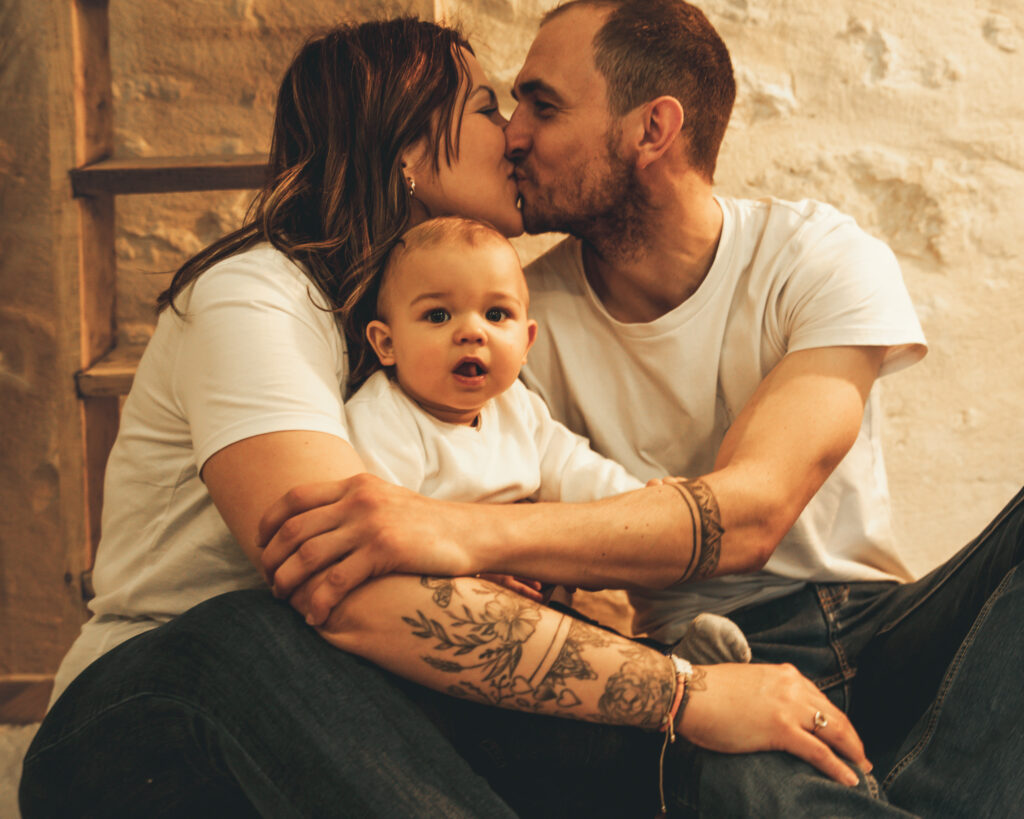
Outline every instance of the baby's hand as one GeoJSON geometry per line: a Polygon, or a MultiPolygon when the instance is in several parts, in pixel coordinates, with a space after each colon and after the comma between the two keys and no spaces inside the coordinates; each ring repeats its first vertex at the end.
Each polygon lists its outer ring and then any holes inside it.
{"type": "Polygon", "coordinates": [[[505,587],[538,603],[544,603],[543,596],[541,592],[541,585],[539,581],[502,574],[483,573],[476,576],[505,587]]]}
{"type": "Polygon", "coordinates": [[[646,483],[646,487],[650,487],[674,484],[681,484],[687,482],[688,478],[683,477],[667,476],[663,478],[655,478],[651,479],[646,483]]]}

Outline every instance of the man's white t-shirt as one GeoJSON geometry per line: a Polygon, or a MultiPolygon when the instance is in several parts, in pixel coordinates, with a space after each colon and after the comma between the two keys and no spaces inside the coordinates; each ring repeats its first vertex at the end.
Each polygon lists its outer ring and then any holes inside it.
{"type": "MultiPolygon", "coordinates": [[[[528,267],[532,314],[542,326],[523,378],[544,397],[554,416],[643,481],[665,475],[696,477],[711,471],[723,436],[769,371],[789,352],[819,347],[857,345],[889,347],[881,372],[889,374],[924,357],[925,339],[891,250],[830,206],[811,201],[741,200],[719,197],[724,219],[719,247],[709,273],[696,292],[675,309],[648,323],[620,323],[609,315],[585,279],[578,240],[565,240],[528,267]]],[[[881,442],[878,386],[871,392],[856,443],[803,512],[760,573],[717,578],[663,590],[630,594],[637,612],[635,628],[672,643],[698,611],[724,613],[797,590],[804,581],[905,580],[911,577],[895,546],[881,442]]]]}
{"type": "Polygon", "coordinates": [[[345,405],[351,443],[362,456],[368,472],[431,498],[462,502],[512,503],[519,500],[585,502],[636,489],[644,485],[618,464],[592,451],[587,441],[552,419],[542,400],[517,380],[507,391],[487,402],[481,409],[476,426],[453,424],[438,420],[421,408],[382,371],[375,372],[345,405]]]}
{"type": "Polygon", "coordinates": [[[261,245],[224,260],[203,273],[176,301],[183,315],[164,309],[138,367],[106,469],[101,539],[93,574],[96,595],[89,605],[94,614],[64,660],[56,676],[54,698],[91,662],[125,640],[169,620],[202,601],[226,591],[263,586],[262,576],[245,556],[216,509],[199,475],[207,459],[222,448],[248,437],[282,430],[312,430],[347,438],[341,387],[348,376],[344,340],[323,296],[300,267],[269,245],[261,245]]]}

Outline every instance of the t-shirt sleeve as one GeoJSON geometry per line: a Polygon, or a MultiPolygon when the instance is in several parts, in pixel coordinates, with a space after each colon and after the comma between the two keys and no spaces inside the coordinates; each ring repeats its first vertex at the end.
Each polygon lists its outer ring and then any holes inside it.
{"type": "Polygon", "coordinates": [[[540,459],[540,487],[537,499],[541,501],[586,502],[644,487],[643,482],[631,475],[618,463],[602,456],[591,449],[589,442],[552,418],[542,398],[518,382],[513,388],[521,390],[525,411],[531,415],[535,424],[535,440],[540,459]]]}
{"type": "Polygon", "coordinates": [[[184,327],[174,375],[176,395],[189,421],[197,468],[201,470],[207,459],[222,448],[245,438],[276,431],[303,430],[323,432],[348,440],[343,408],[342,387],[347,375],[344,344],[332,313],[323,308],[324,301],[307,277],[279,253],[248,253],[225,261],[201,275],[182,302],[184,327]]]}
{"type": "Polygon", "coordinates": [[[816,226],[810,230],[823,234],[815,241],[808,242],[794,263],[791,274],[786,278],[777,302],[777,329],[782,353],[827,346],[884,346],[889,348],[880,373],[885,374],[913,364],[925,355],[927,349],[924,335],[903,280],[896,257],[887,245],[863,232],[852,220],[845,219],[826,227],[816,226]]]}
{"type": "Polygon", "coordinates": [[[426,460],[422,437],[413,415],[388,386],[383,372],[378,372],[349,400],[345,407],[352,444],[361,457],[368,472],[392,483],[417,492],[421,491],[426,473],[426,460]]]}

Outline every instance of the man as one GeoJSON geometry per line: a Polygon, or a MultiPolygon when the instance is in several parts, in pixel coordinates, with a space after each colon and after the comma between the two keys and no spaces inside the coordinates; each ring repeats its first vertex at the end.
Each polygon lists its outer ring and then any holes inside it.
{"type": "MultiPolygon", "coordinates": [[[[582,1],[560,7],[546,17],[514,86],[519,103],[506,131],[509,156],[516,162],[525,224],[530,231],[563,230],[575,236],[530,266],[533,305],[543,328],[526,373],[559,418],[644,479],[677,474],[673,490],[583,509],[446,509],[364,482],[293,494],[264,518],[268,537],[286,518],[313,506],[331,506],[331,550],[299,572],[290,554],[308,536],[299,521],[271,541],[266,558],[281,591],[290,592],[312,571],[344,558],[301,603],[315,623],[367,575],[389,570],[438,571],[434,520],[441,520],[473,571],[501,571],[569,583],[632,587],[639,628],[671,643],[695,610],[726,612],[747,632],[757,661],[792,662],[853,718],[892,802],[921,813],[1007,814],[1018,778],[1019,720],[1019,674],[1024,646],[1018,634],[1024,588],[1016,569],[1024,554],[1024,494],[1018,495],[982,536],[929,576],[911,584],[891,533],[874,380],[924,356],[924,340],[891,252],[832,209],[818,203],[742,202],[713,195],[713,172],[735,92],[727,49],[701,12],[680,0],[582,1]],[[367,515],[355,515],[374,492],[381,499],[367,515]],[[390,509],[388,531],[370,521],[390,509]]],[[[678,805],[717,814],[819,815],[839,797],[835,786],[786,755],[727,756],[696,752],[675,770],[691,784],[678,805]]],[[[804,732],[828,731],[816,719],[804,732]]]]}
{"type": "MultiPolygon", "coordinates": [[[[823,204],[719,199],[711,191],[715,162],[735,93],[727,49],[699,10],[677,0],[583,1],[559,7],[546,18],[514,85],[518,105],[506,131],[509,155],[515,161],[527,231],[563,231],[574,235],[529,267],[534,312],[544,329],[526,370],[527,382],[545,397],[556,416],[643,479],[671,474],[701,477],[688,485],[707,537],[721,536],[721,553],[750,550],[770,555],[761,570],[655,591],[636,591],[637,627],[670,644],[697,610],[727,613],[745,629],[757,660],[794,663],[851,714],[879,774],[891,772],[890,791],[916,810],[941,805],[950,788],[931,795],[901,788],[899,774],[915,749],[904,741],[929,708],[949,665],[994,590],[1022,559],[1020,494],[993,533],[912,587],[892,533],[873,380],[922,358],[925,342],[890,251],[823,204]]],[[[972,725],[979,740],[996,725],[972,725]]]]}

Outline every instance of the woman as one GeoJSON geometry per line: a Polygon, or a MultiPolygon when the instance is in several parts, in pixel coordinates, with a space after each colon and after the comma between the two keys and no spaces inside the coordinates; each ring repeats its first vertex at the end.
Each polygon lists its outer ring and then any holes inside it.
{"type": "MultiPolygon", "coordinates": [[[[466,816],[553,815],[638,815],[653,808],[659,729],[677,729],[701,745],[729,752],[781,748],[803,756],[837,779],[856,777],[800,722],[823,714],[832,727],[826,742],[849,759],[866,766],[859,740],[846,720],[806,679],[785,668],[730,666],[699,668],[689,682],[658,652],[577,622],[475,578],[442,579],[392,575],[363,584],[332,614],[320,634],[350,654],[328,645],[294,610],[262,589],[259,517],[292,486],[349,477],[363,468],[346,439],[342,389],[363,362],[346,360],[346,340],[375,300],[372,273],[405,228],[431,216],[457,214],[488,221],[509,236],[522,231],[512,166],[504,156],[503,119],[471,48],[456,31],[406,18],[341,28],[304,46],[287,73],[279,95],[270,160],[271,172],[246,225],[185,263],[162,298],[159,323],[139,368],[108,467],[102,541],[95,570],[94,615],[59,670],[56,701],[26,757],[21,796],[24,816],[183,814],[466,816]],[[440,695],[391,675],[351,655],[361,655],[405,678],[488,705],[580,718],[589,722],[526,717],[440,695]],[[744,721],[732,718],[742,701],[744,721]],[[646,729],[628,731],[593,722],[646,729]]],[[[291,595],[291,606],[308,615],[308,592],[331,566],[291,595]]]]}

